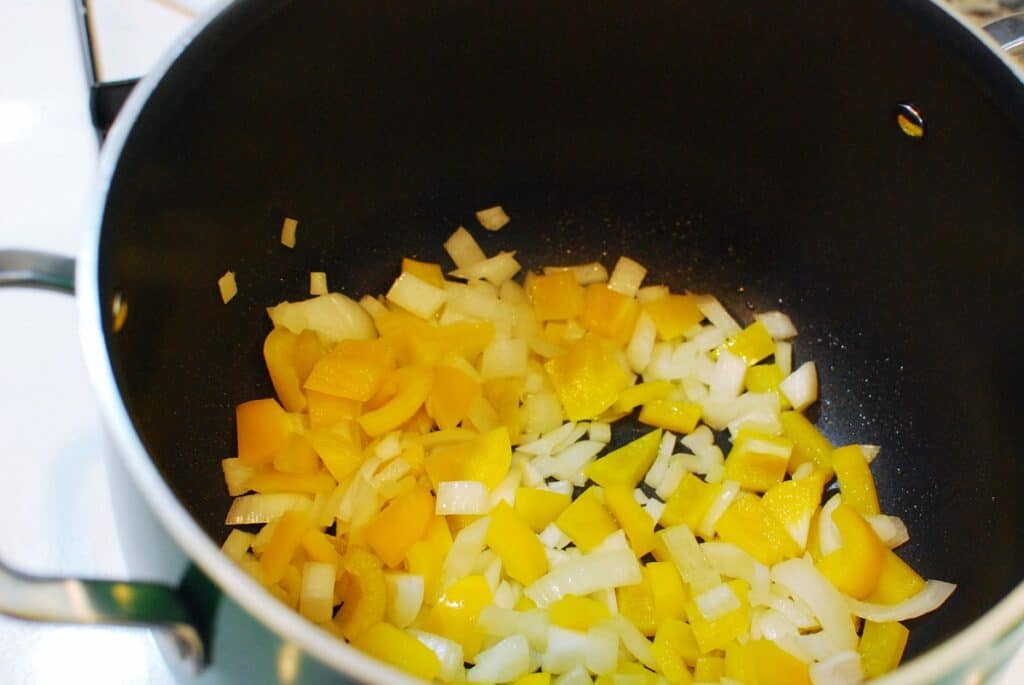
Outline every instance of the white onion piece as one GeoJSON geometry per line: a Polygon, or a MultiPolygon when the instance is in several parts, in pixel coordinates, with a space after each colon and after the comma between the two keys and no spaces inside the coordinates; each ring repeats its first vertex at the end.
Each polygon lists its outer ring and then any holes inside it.
{"type": "Polygon", "coordinates": [[[872,604],[853,599],[847,598],[851,611],[857,616],[876,622],[904,621],[921,616],[936,609],[946,601],[956,588],[955,584],[934,580],[929,580],[921,591],[913,596],[897,604],[891,605],[872,604]]]}
{"type": "Polygon", "coordinates": [[[485,634],[502,638],[512,635],[521,634],[527,639],[531,647],[543,651],[547,646],[547,639],[549,623],[547,612],[540,609],[534,609],[526,611],[518,611],[511,609],[488,605],[481,610],[477,620],[477,628],[485,634]]]}
{"type": "Polygon", "coordinates": [[[512,305],[524,305],[529,306],[530,303],[525,290],[521,284],[513,280],[507,280],[500,284],[499,291],[499,297],[502,301],[512,305]]]}
{"type": "Polygon", "coordinates": [[[497,608],[507,609],[511,609],[517,604],[518,600],[508,580],[502,580],[493,594],[493,606],[497,608]]]}
{"type": "Polygon", "coordinates": [[[781,614],[801,631],[808,631],[820,627],[818,621],[807,611],[790,598],[774,596],[771,596],[765,605],[781,614]]]}
{"type": "Polygon", "coordinates": [[[249,491],[245,484],[256,472],[255,468],[243,464],[240,459],[236,457],[221,460],[222,470],[229,495],[234,497],[239,496],[249,491]]]}
{"type": "Polygon", "coordinates": [[[378,319],[382,314],[387,314],[389,310],[376,298],[370,295],[365,295],[358,301],[359,305],[374,319],[378,319]]]}
{"type": "Polygon", "coordinates": [[[502,228],[511,220],[500,204],[492,207],[477,211],[475,214],[478,221],[486,230],[492,231],[496,231],[502,228]]]}
{"type": "Polygon", "coordinates": [[[515,252],[502,252],[494,256],[466,267],[457,269],[451,272],[450,275],[467,280],[483,279],[496,286],[501,286],[507,282],[522,268],[515,258],[515,252]]]}
{"type": "Polygon", "coordinates": [[[710,295],[701,295],[697,297],[697,304],[699,309],[712,324],[718,328],[728,337],[732,336],[740,332],[741,328],[738,324],[715,297],[710,295]]]}
{"type": "Polygon", "coordinates": [[[700,327],[698,332],[690,338],[689,345],[694,349],[700,352],[708,352],[722,345],[728,337],[722,329],[712,325],[700,327]]]}
{"type": "Polygon", "coordinates": [[[694,601],[702,616],[709,621],[714,621],[737,609],[741,608],[741,603],[738,597],[730,586],[723,583],[704,592],[694,597],[694,601]]]}
{"type": "Polygon", "coordinates": [[[810,361],[803,364],[780,383],[779,389],[797,412],[802,410],[817,400],[818,396],[818,379],[815,363],[810,361]]]}
{"type": "Polygon", "coordinates": [[[373,339],[377,334],[373,319],[359,303],[339,293],[331,293],[297,302],[284,302],[267,310],[269,315],[275,326],[283,327],[296,334],[300,333],[304,330],[314,330],[328,343],[336,342],[345,339],[373,339]]]}
{"type": "Polygon", "coordinates": [[[667,286],[661,285],[642,286],[637,292],[636,295],[637,300],[642,304],[666,297],[670,294],[670,290],[667,286]]]}
{"type": "Polygon", "coordinates": [[[463,679],[464,667],[463,649],[461,644],[438,635],[420,630],[408,630],[409,634],[416,638],[419,642],[431,650],[437,657],[441,665],[438,675],[438,679],[447,682],[454,682],[463,679]]]}
{"type": "Polygon", "coordinates": [[[586,633],[586,644],[584,652],[585,664],[588,671],[596,675],[610,674],[616,670],[618,660],[619,634],[614,624],[609,621],[592,627],[586,633]]]}
{"type": "Polygon", "coordinates": [[[624,531],[619,529],[604,538],[601,542],[593,548],[592,552],[604,552],[616,550],[625,550],[630,549],[629,543],[624,531]]]}
{"type": "Polygon", "coordinates": [[[586,422],[579,422],[569,434],[563,437],[554,444],[551,454],[557,456],[563,450],[571,446],[583,437],[587,432],[590,424],[586,422]]]}
{"type": "Polygon", "coordinates": [[[592,685],[592,680],[584,665],[581,664],[552,680],[552,685],[592,685]]]}
{"type": "Polygon", "coordinates": [[[310,286],[309,291],[312,296],[326,295],[329,291],[325,272],[310,272],[310,286]]]}
{"type": "Polygon", "coordinates": [[[586,595],[604,588],[637,584],[642,581],[642,574],[637,560],[630,550],[614,550],[616,551],[592,553],[567,562],[555,569],[550,570],[547,574],[525,588],[524,592],[538,607],[545,607],[566,595],[586,595]]]}
{"type": "Polygon", "coordinates": [[[386,299],[423,319],[431,319],[447,300],[447,293],[443,289],[433,285],[408,272],[403,272],[394,282],[386,295],[386,299]]]}
{"type": "Polygon", "coordinates": [[[479,556],[484,549],[487,530],[489,523],[489,517],[484,517],[475,521],[464,528],[456,535],[442,567],[442,579],[439,584],[442,591],[452,583],[462,578],[470,573],[479,556]]]}
{"type": "Polygon", "coordinates": [[[701,543],[700,548],[716,571],[722,575],[731,578],[744,580],[753,586],[758,581],[763,583],[763,575],[767,568],[746,552],[734,544],[718,541],[701,543]],[[763,569],[759,573],[758,566],[763,569]]]}
{"type": "Polygon", "coordinates": [[[780,341],[775,344],[775,351],[774,355],[775,363],[779,368],[783,376],[788,376],[792,370],[792,343],[780,341]]]}
{"type": "Polygon", "coordinates": [[[535,455],[550,455],[553,451],[555,446],[565,439],[569,435],[575,430],[575,422],[566,422],[555,429],[544,434],[541,438],[526,444],[518,445],[517,451],[535,455]]]}
{"type": "Polygon", "coordinates": [[[241,560],[249,550],[256,535],[237,529],[232,529],[222,545],[221,548],[225,555],[237,562],[241,560]]]}
{"type": "Polygon", "coordinates": [[[795,469],[791,475],[792,480],[801,480],[813,474],[816,468],[814,463],[810,461],[801,464],[795,469]]]}
{"type": "Polygon", "coordinates": [[[635,296],[648,270],[637,262],[623,255],[618,260],[608,281],[608,288],[631,298],[635,296]]]}
{"type": "Polygon", "coordinates": [[[818,545],[823,557],[837,550],[842,544],[841,535],[833,520],[832,515],[841,502],[841,494],[836,494],[831,497],[822,508],[819,514],[818,527],[818,545]]]}
{"type": "Polygon", "coordinates": [[[546,548],[553,549],[563,549],[571,543],[571,539],[553,522],[547,525],[543,531],[539,534],[539,538],[546,548]]]}
{"type": "Polygon", "coordinates": [[[464,227],[459,226],[443,245],[449,255],[458,268],[466,268],[486,259],[485,254],[473,237],[464,227]]]}
{"type": "Polygon", "coordinates": [[[682,580],[690,585],[690,589],[695,593],[701,593],[722,583],[721,577],[703,552],[692,531],[684,523],[663,529],[657,533],[667,552],[669,560],[673,562],[680,574],[682,580]]]}
{"type": "Polygon", "coordinates": [[[860,450],[865,459],[868,464],[872,463],[877,457],[880,452],[881,447],[878,445],[861,444],[863,445],[859,445],[860,450]]]}
{"type": "Polygon", "coordinates": [[[665,508],[665,503],[655,498],[649,498],[643,507],[648,514],[656,523],[660,522],[662,516],[665,508]]]}
{"type": "Polygon", "coordinates": [[[526,374],[529,350],[526,341],[517,339],[503,338],[495,338],[483,351],[480,364],[480,371],[483,378],[487,380],[501,378],[522,376],[526,374]]]}
{"type": "Polygon", "coordinates": [[[644,310],[638,317],[630,340],[626,349],[626,354],[629,364],[633,371],[639,373],[646,369],[651,360],[656,339],[656,327],[653,320],[644,310]]]}
{"type": "Polygon", "coordinates": [[[547,266],[543,268],[544,275],[549,275],[567,271],[573,274],[578,284],[583,285],[588,285],[592,283],[605,282],[608,280],[608,273],[605,267],[599,262],[590,262],[590,263],[566,266],[547,266]]]}
{"type": "Polygon", "coordinates": [[[676,455],[676,457],[682,465],[684,470],[689,472],[703,475],[708,474],[723,465],[723,458],[720,450],[715,449],[714,451],[709,450],[699,455],[695,454],[686,454],[676,455]]]}
{"type": "Polygon", "coordinates": [[[731,481],[724,481],[720,493],[715,497],[698,527],[698,531],[702,538],[709,540],[714,537],[716,524],[734,500],[740,490],[739,482],[731,481]]]}
{"type": "Polygon", "coordinates": [[[609,423],[596,421],[590,423],[588,431],[591,440],[608,444],[611,440],[611,427],[609,423]]]}
{"type": "Polygon", "coordinates": [[[524,398],[521,410],[521,415],[525,434],[543,434],[558,427],[561,423],[563,417],[561,404],[556,395],[549,390],[528,395],[524,398]]]}
{"type": "Polygon", "coordinates": [[[617,614],[612,619],[624,646],[629,653],[640,662],[653,670],[658,669],[653,654],[651,642],[622,614],[617,614]]]}
{"type": "Polygon", "coordinates": [[[810,560],[801,558],[784,561],[774,566],[771,571],[772,580],[782,586],[793,596],[805,602],[819,622],[830,643],[838,649],[856,649],[858,639],[850,613],[844,597],[814,566],[810,560]]]}
{"type": "Polygon", "coordinates": [[[217,281],[220,294],[223,303],[227,304],[237,295],[238,291],[236,277],[234,271],[226,271],[217,281]]]}
{"type": "Polygon", "coordinates": [[[448,299],[446,309],[464,316],[493,322],[499,332],[506,331],[510,332],[514,317],[512,306],[500,300],[492,293],[464,284],[452,282],[445,282],[445,289],[448,299]]]}
{"type": "Polygon", "coordinates": [[[547,630],[546,648],[543,652],[541,664],[544,671],[555,674],[566,673],[585,664],[587,648],[587,634],[554,625],[550,625],[547,630]]]}
{"type": "Polygon", "coordinates": [[[771,311],[763,313],[756,314],[755,319],[763,324],[771,337],[775,340],[785,340],[797,336],[797,330],[789,316],[780,311],[771,311]]]}
{"type": "Polygon", "coordinates": [[[562,480],[555,480],[546,484],[546,489],[550,490],[550,491],[565,495],[572,495],[574,490],[573,486],[570,482],[562,480]]]}
{"type": "Polygon", "coordinates": [[[478,480],[445,480],[437,484],[437,500],[434,506],[434,513],[440,516],[448,516],[454,514],[486,514],[490,509],[490,495],[487,491],[487,486],[478,480]]]}
{"type": "MultiPolygon", "coordinates": [[[[723,430],[730,427],[734,428],[741,424],[743,417],[759,417],[763,422],[771,421],[778,423],[778,417],[782,411],[778,395],[772,392],[757,393],[751,392],[746,392],[738,397],[723,400],[715,398],[713,394],[702,405],[702,420],[713,430],[723,430]]],[[[776,430],[767,430],[763,431],[776,435],[781,433],[781,423],[776,430]]]]}
{"type": "MultiPolygon", "coordinates": [[[[659,449],[658,455],[650,468],[644,478],[644,483],[651,487],[656,489],[661,485],[674,457],[670,450],[666,453],[659,449]]],[[[674,436],[671,436],[674,442],[674,436]]],[[[672,435],[667,433],[665,435],[672,435]]]]}
{"type": "Polygon", "coordinates": [[[281,516],[289,510],[309,511],[312,507],[312,498],[303,494],[281,493],[268,493],[247,495],[235,498],[225,517],[225,525],[243,525],[267,523],[281,516]]]}
{"type": "Polygon", "coordinates": [[[475,665],[467,671],[466,678],[468,682],[474,682],[490,684],[513,681],[527,673],[530,665],[529,646],[526,638],[522,635],[512,635],[503,639],[489,648],[478,653],[475,658],[475,665]]]}
{"type": "Polygon", "coordinates": [[[664,500],[671,496],[678,487],[686,472],[685,466],[680,458],[674,457],[664,475],[660,484],[656,488],[656,495],[664,500]]]}
{"type": "Polygon", "coordinates": [[[700,450],[705,449],[714,445],[714,436],[711,430],[705,425],[700,425],[691,434],[681,437],[680,442],[692,452],[696,454],[700,454],[700,450]]]}
{"type": "MultiPolygon", "coordinates": [[[[385,572],[384,576],[388,592],[387,615],[390,622],[400,628],[405,628],[412,624],[421,609],[424,598],[424,577],[419,575],[404,573],[385,572]]],[[[333,591],[333,577],[331,586],[333,591]]]]}
{"type": "Polygon", "coordinates": [[[813,685],[856,685],[862,682],[864,677],[860,656],[856,651],[847,650],[838,653],[823,661],[811,665],[809,671],[810,678],[813,685]]]}
{"type": "Polygon", "coordinates": [[[644,382],[667,379],[667,369],[670,362],[674,347],[667,343],[657,342],[653,347],[649,363],[642,373],[644,382]]]}
{"type": "Polygon", "coordinates": [[[865,517],[872,527],[880,539],[888,548],[893,549],[907,542],[910,538],[908,530],[901,518],[895,516],[883,515],[870,515],[865,517]]]}

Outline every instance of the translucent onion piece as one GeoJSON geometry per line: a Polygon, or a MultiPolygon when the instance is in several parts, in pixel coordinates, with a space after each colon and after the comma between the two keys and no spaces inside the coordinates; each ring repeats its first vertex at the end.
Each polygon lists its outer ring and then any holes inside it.
{"type": "Polygon", "coordinates": [[[694,601],[698,609],[706,620],[713,621],[741,607],[741,603],[738,597],[730,586],[723,583],[694,597],[694,601]]]}
{"type": "Polygon", "coordinates": [[[910,540],[908,529],[901,518],[895,516],[881,515],[870,515],[865,517],[883,543],[892,550],[910,540]]]}
{"type": "Polygon", "coordinates": [[[840,650],[857,648],[858,639],[846,600],[814,566],[809,559],[793,559],[776,564],[771,571],[772,580],[782,586],[793,596],[805,602],[818,620],[830,643],[840,650]]]}
{"type": "Polygon", "coordinates": [[[522,635],[510,635],[489,648],[478,653],[475,658],[475,665],[467,671],[466,677],[468,682],[475,682],[488,684],[513,681],[527,673],[530,667],[529,646],[526,637],[522,635]]]}
{"type": "Polygon", "coordinates": [[[707,512],[700,523],[698,531],[702,538],[708,540],[714,537],[715,527],[718,521],[728,508],[739,492],[740,488],[739,483],[732,481],[724,481],[722,485],[722,489],[712,502],[707,512]]]}
{"type": "Polygon", "coordinates": [[[480,224],[487,230],[492,231],[496,231],[502,228],[510,221],[509,217],[500,205],[496,205],[476,212],[476,217],[480,224]]]}
{"type": "Polygon", "coordinates": [[[955,584],[934,580],[928,580],[924,589],[915,595],[895,605],[887,605],[873,604],[847,598],[850,609],[857,616],[876,622],[904,621],[921,616],[936,609],[946,601],[956,588],[955,584]]]}
{"type": "Polygon", "coordinates": [[[463,681],[464,667],[463,647],[459,643],[435,634],[419,630],[409,630],[408,632],[420,642],[431,650],[437,657],[441,665],[437,679],[448,682],[463,681]]]}
{"type": "Polygon", "coordinates": [[[697,304],[699,309],[712,324],[721,330],[728,337],[740,332],[741,328],[738,324],[715,297],[708,295],[702,295],[697,297],[697,304]]]}
{"type": "Polygon", "coordinates": [[[286,512],[292,510],[309,511],[312,507],[312,498],[305,495],[286,493],[274,493],[270,494],[255,494],[238,497],[233,501],[225,519],[225,525],[242,525],[267,523],[281,516],[286,512]]]}
{"type": "Polygon", "coordinates": [[[513,609],[501,608],[491,605],[482,609],[477,620],[477,627],[486,634],[503,638],[511,635],[520,634],[524,635],[532,648],[542,651],[547,648],[549,622],[547,612],[541,609],[534,609],[526,611],[517,611],[513,609]]]}
{"type": "Polygon", "coordinates": [[[334,564],[322,562],[309,561],[303,564],[300,590],[299,607],[300,613],[314,623],[324,623],[331,619],[333,611],[333,603],[336,568],[334,564]]]}
{"type": "Polygon", "coordinates": [[[218,279],[218,288],[223,303],[226,304],[232,300],[236,296],[238,289],[234,271],[228,271],[218,279]]]}
{"type": "Polygon", "coordinates": [[[458,268],[467,268],[486,259],[485,254],[473,237],[464,227],[459,226],[448,239],[443,246],[458,268]]]}
{"type": "Polygon", "coordinates": [[[413,574],[388,572],[384,574],[386,584],[388,588],[388,597],[387,616],[389,621],[397,627],[404,628],[412,624],[419,613],[424,601],[424,577],[413,574]]]}
{"type": "Polygon", "coordinates": [[[515,252],[500,252],[499,254],[484,260],[451,272],[452,276],[468,280],[483,279],[497,286],[501,286],[518,273],[522,266],[515,258],[515,252]]]}
{"type": "Polygon", "coordinates": [[[754,315],[755,319],[763,324],[771,337],[775,340],[785,340],[797,336],[797,330],[789,316],[782,312],[778,311],[772,311],[754,315]]]}
{"type": "Polygon", "coordinates": [[[436,515],[471,514],[483,514],[489,512],[490,504],[489,493],[485,484],[479,481],[466,480],[462,481],[446,481],[438,483],[435,510],[436,515]]]}
{"type": "Polygon", "coordinates": [[[627,651],[631,654],[640,662],[653,670],[657,670],[657,665],[653,655],[651,642],[622,614],[617,614],[612,620],[627,651]]]}
{"type": "Polygon", "coordinates": [[[656,327],[652,318],[644,311],[638,316],[632,336],[626,348],[626,354],[629,364],[633,371],[639,373],[646,369],[650,362],[656,340],[656,327]]]}
{"type": "Polygon", "coordinates": [[[806,362],[781,382],[779,388],[796,411],[802,410],[817,400],[818,396],[818,378],[814,362],[806,362]]]}
{"type": "Polygon", "coordinates": [[[838,653],[821,662],[811,665],[809,671],[810,678],[813,685],[856,685],[864,680],[864,676],[859,653],[852,650],[846,650],[838,653]]]}
{"type": "Polygon", "coordinates": [[[298,335],[304,330],[314,330],[328,343],[336,342],[343,339],[370,339],[376,337],[376,330],[372,317],[359,303],[339,293],[331,293],[297,302],[284,302],[268,309],[268,313],[275,326],[283,327],[298,335]]]}
{"type": "Polygon", "coordinates": [[[544,267],[543,271],[545,275],[567,271],[571,272],[575,277],[578,284],[582,285],[586,285],[597,282],[606,282],[608,279],[608,273],[605,267],[599,262],[589,262],[591,263],[567,266],[550,266],[544,267]]]}
{"type": "Polygon", "coordinates": [[[612,272],[608,282],[608,288],[629,297],[634,297],[647,273],[647,269],[637,262],[623,255],[618,260],[612,272]]]}
{"type": "Polygon", "coordinates": [[[525,589],[525,593],[537,606],[544,607],[566,595],[586,595],[605,588],[637,584],[643,580],[639,564],[629,549],[593,553],[568,561],[539,579],[525,589]]]}

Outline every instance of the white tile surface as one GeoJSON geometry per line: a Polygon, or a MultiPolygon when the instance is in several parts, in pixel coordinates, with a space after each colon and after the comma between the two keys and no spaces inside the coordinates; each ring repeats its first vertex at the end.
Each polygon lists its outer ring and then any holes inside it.
{"type": "MultiPolygon", "coordinates": [[[[0,509],[0,557],[26,571],[124,577],[124,563],[113,531],[116,522],[110,507],[105,462],[110,449],[103,436],[77,342],[76,311],[72,299],[56,295],[0,290],[3,326],[0,330],[0,509]]],[[[3,0],[0,4],[0,208],[0,244],[75,253],[83,227],[83,210],[96,160],[96,139],[88,119],[87,96],[76,27],[70,0],[3,0]]],[[[66,627],[29,624],[0,617],[0,679],[6,685],[59,685],[94,682],[169,685],[172,679],[147,633],[123,629],[66,627]]],[[[160,25],[136,28],[134,39],[164,40],[180,28],[160,25]]],[[[1024,683],[1024,650],[1001,679],[1001,685],[1024,683]]],[[[153,54],[136,54],[132,69],[149,63],[153,54]]],[[[150,21],[166,12],[144,13],[150,21]]],[[[144,4],[148,0],[123,0],[128,4],[144,4]]],[[[187,0],[193,6],[206,0],[187,0]]]]}

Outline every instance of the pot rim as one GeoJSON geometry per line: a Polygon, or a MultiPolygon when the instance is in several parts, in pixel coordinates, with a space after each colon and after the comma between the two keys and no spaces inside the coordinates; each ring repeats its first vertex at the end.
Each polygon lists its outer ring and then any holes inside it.
{"type": "MultiPolygon", "coordinates": [[[[133,89],[103,144],[76,276],[81,337],[86,363],[108,430],[120,455],[150,508],[179,547],[225,593],[265,627],[330,667],[366,682],[393,682],[411,685],[422,682],[347,645],[281,603],[225,555],[194,520],[163,479],[136,432],[120,394],[107,352],[99,287],[99,256],[106,199],[124,146],[143,107],[164,76],[191,42],[234,0],[219,0],[194,22],[133,89]]],[[[991,649],[1016,628],[1024,624],[1024,580],[993,607],[959,633],[924,652],[876,682],[882,685],[909,685],[935,681],[991,649]]],[[[993,53],[1015,75],[1024,88],[1024,69],[983,31],[969,23],[940,0],[910,0],[936,6],[993,53]]]]}

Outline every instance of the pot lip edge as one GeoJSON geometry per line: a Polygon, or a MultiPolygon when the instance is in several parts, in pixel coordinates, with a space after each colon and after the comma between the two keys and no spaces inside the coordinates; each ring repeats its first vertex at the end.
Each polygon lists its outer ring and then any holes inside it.
{"type": "MultiPolygon", "coordinates": [[[[119,392],[106,348],[98,280],[99,255],[106,198],[123,148],[135,122],[152,93],[181,54],[205,28],[235,0],[219,0],[194,21],[133,89],[102,146],[76,270],[76,287],[80,337],[88,372],[98,397],[108,433],[112,436],[118,453],[149,506],[170,536],[219,588],[271,632],[299,646],[322,663],[365,682],[396,682],[412,685],[422,681],[369,656],[326,632],[284,605],[223,554],[187,512],[157,470],[135,430],[119,392]]],[[[968,664],[981,650],[992,645],[1024,623],[1024,579],[992,607],[958,633],[927,650],[877,681],[884,685],[907,685],[932,681],[968,664]]],[[[925,0],[959,24],[999,59],[1024,86],[1024,68],[983,30],[966,21],[940,0],[925,0]]]]}

